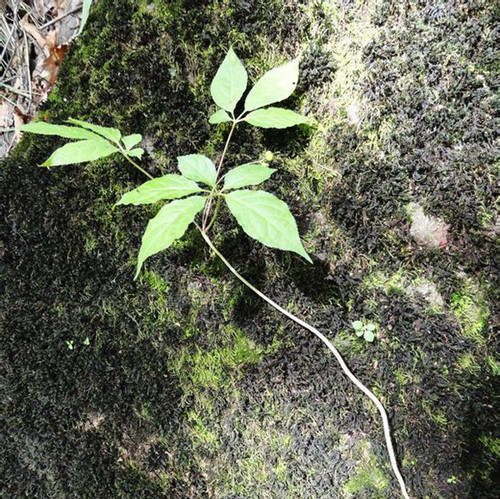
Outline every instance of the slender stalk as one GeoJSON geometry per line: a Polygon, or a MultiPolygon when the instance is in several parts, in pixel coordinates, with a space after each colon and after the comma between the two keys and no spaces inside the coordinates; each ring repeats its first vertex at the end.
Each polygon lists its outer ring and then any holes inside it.
{"type": "Polygon", "coordinates": [[[128,156],[124,150],[121,151],[123,155],[131,164],[145,175],[151,179],[151,180],[155,178],[152,175],[146,171],[128,156]]]}
{"type": "Polygon", "coordinates": [[[393,447],[388,416],[382,404],[376,396],[352,373],[343,359],[340,353],[326,337],[318,330],[304,321],[290,313],[252,285],[245,278],[239,274],[214,245],[205,231],[198,227],[204,240],[212,250],[222,261],[233,274],[237,278],[245,285],[255,293],[278,311],[290,319],[311,332],[319,338],[333,354],[346,375],[376,406],[381,416],[386,444],[389,455],[391,465],[400,487],[402,495],[406,499],[410,499],[406,487],[404,480],[399,470],[393,447]]]}
{"type": "Polygon", "coordinates": [[[214,223],[219,210],[221,197],[220,194],[217,198],[216,204],[215,208],[214,213],[210,222],[205,229],[206,232],[208,232],[214,223]]]}
{"type": "Polygon", "coordinates": [[[210,212],[213,199],[213,195],[215,192],[216,186],[218,182],[220,173],[230,141],[238,121],[236,120],[232,122],[232,126],[228,135],[226,141],[216,172],[216,178],[214,186],[208,200],[203,214],[202,221],[202,226],[203,230],[207,230],[206,226],[210,212]]]}

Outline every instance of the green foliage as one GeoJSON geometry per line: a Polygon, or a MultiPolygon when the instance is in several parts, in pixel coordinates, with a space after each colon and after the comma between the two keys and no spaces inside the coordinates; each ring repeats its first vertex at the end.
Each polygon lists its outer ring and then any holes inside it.
{"type": "Polygon", "coordinates": [[[253,185],[256,185],[268,179],[276,170],[260,164],[247,164],[234,168],[227,173],[224,178],[224,190],[236,189],[253,185]]]}
{"type": "Polygon", "coordinates": [[[180,198],[192,194],[204,191],[195,182],[181,175],[173,174],[168,174],[163,176],[146,182],[139,187],[123,195],[117,205],[126,205],[130,204],[137,205],[154,203],[161,200],[180,198]]]}
{"type": "Polygon", "coordinates": [[[46,135],[58,136],[69,139],[78,140],[78,142],[70,142],[55,150],[53,154],[41,165],[48,167],[66,165],[94,161],[108,156],[114,153],[119,153],[127,157],[136,157],[140,159],[145,151],[141,148],[131,149],[143,140],[141,134],[132,134],[122,138],[122,134],[118,129],[100,126],[71,118],[67,121],[76,126],[58,125],[41,122],[27,124],[20,127],[20,131],[46,135]]]}
{"type": "Polygon", "coordinates": [[[225,122],[231,121],[232,119],[224,109],[221,109],[211,115],[208,121],[212,124],[217,124],[225,122]]]}
{"type": "Polygon", "coordinates": [[[273,195],[264,191],[239,190],[226,194],[225,199],[230,211],[247,234],[270,247],[296,252],[312,263],[312,261],[302,246],[295,221],[287,205],[273,195]]]}
{"type": "Polygon", "coordinates": [[[164,206],[154,218],[150,220],[142,239],[141,247],[138,258],[136,279],[145,259],[167,248],[177,239],[182,237],[190,224],[194,221],[195,215],[204,208],[207,197],[194,196],[184,199],[174,201],[164,206]]]}
{"type": "MultiPolygon", "coordinates": [[[[264,74],[249,92],[245,101],[245,111],[236,118],[233,112],[246,91],[248,78],[246,70],[231,47],[212,81],[210,89],[214,102],[221,108],[210,116],[209,121],[214,124],[232,121],[232,127],[217,168],[211,159],[201,154],[191,154],[178,157],[178,168],[182,175],[170,174],[146,182],[139,187],[123,195],[116,205],[132,205],[151,204],[160,201],[180,198],[205,191],[209,196],[195,196],[175,201],[162,207],[156,216],[150,220],[143,236],[138,258],[136,278],[147,258],[167,248],[177,239],[182,237],[199,212],[203,210],[201,230],[205,232],[211,228],[217,215],[221,200],[225,200],[230,211],[247,234],[270,247],[295,252],[312,263],[301,242],[295,220],[287,205],[273,195],[264,191],[239,190],[228,193],[224,191],[257,185],[268,179],[276,171],[261,164],[251,163],[235,167],[223,176],[221,171],[231,136],[237,124],[243,121],[262,128],[285,128],[308,122],[307,118],[287,109],[262,107],[288,98],[297,86],[299,58],[295,59],[264,74]],[[201,188],[196,181],[211,187],[210,191],[201,188]],[[218,186],[224,178],[223,187],[218,186]]],[[[146,175],[151,176],[130,158],[141,158],[144,151],[138,145],[143,137],[138,134],[123,136],[118,129],[100,126],[73,118],[68,120],[74,127],[44,123],[36,123],[24,126],[22,130],[34,133],[53,135],[78,140],[64,145],[55,151],[43,166],[52,166],[98,160],[114,153],[120,153],[146,175]]]]}
{"type": "Polygon", "coordinates": [[[249,113],[243,120],[255,126],[263,128],[276,128],[280,129],[285,128],[305,123],[309,120],[306,117],[287,109],[273,107],[269,107],[271,108],[259,109],[249,113]]]}
{"type": "Polygon", "coordinates": [[[110,155],[119,151],[119,149],[106,140],[98,137],[95,139],[82,140],[77,142],[71,142],[56,150],[42,165],[47,167],[65,165],[93,161],[110,155]]]}
{"type": "Polygon", "coordinates": [[[192,154],[190,155],[182,156],[178,157],[178,165],[180,172],[187,178],[196,181],[204,183],[212,187],[215,185],[217,176],[215,167],[212,161],[205,156],[197,154],[192,154]]]}
{"type": "Polygon", "coordinates": [[[82,17],[78,35],[81,34],[87,22],[90,13],[90,9],[92,4],[92,0],[83,0],[82,11],[82,17]]]}
{"type": "Polygon", "coordinates": [[[216,104],[224,110],[233,113],[234,109],[246,90],[248,77],[244,66],[234,52],[231,47],[218,70],[211,84],[210,88],[212,97],[216,104]]]}
{"type": "Polygon", "coordinates": [[[245,101],[245,111],[251,111],[286,99],[291,95],[295,89],[298,81],[298,77],[299,59],[297,58],[279,67],[272,69],[264,74],[250,91],[245,101]]]}
{"type": "Polygon", "coordinates": [[[358,337],[362,337],[368,342],[373,342],[375,338],[376,325],[372,323],[364,321],[357,320],[357,321],[352,322],[352,327],[354,328],[355,332],[358,337]]]}

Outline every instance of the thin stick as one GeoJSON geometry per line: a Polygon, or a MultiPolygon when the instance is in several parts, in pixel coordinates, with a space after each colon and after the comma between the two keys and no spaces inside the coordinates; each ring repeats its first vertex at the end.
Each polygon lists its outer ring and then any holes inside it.
{"type": "Polygon", "coordinates": [[[350,370],[343,359],[340,353],[326,337],[318,330],[304,321],[290,313],[252,285],[242,276],[233,267],[217,249],[212,242],[206,233],[198,226],[201,234],[207,244],[233,274],[237,278],[250,289],[269,304],[290,319],[311,332],[319,338],[334,355],[341,368],[350,380],[366,395],[372,400],[381,415],[386,443],[391,465],[400,487],[402,495],[406,499],[410,499],[406,489],[404,480],[399,470],[392,443],[389,421],[387,414],[382,404],[379,400],[350,370]]]}

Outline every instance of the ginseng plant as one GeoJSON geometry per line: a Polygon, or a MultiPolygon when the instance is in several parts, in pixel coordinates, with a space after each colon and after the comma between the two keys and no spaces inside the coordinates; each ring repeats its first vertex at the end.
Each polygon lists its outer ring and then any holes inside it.
{"type": "Polygon", "coordinates": [[[230,142],[237,125],[244,122],[257,127],[282,129],[309,122],[306,117],[288,109],[268,106],[288,98],[296,88],[299,72],[298,58],[265,73],[250,90],[245,98],[242,112],[236,116],[235,110],[247,89],[247,71],[231,47],[211,83],[210,92],[219,109],[209,117],[210,124],[231,123],[224,147],[216,164],[205,155],[193,154],[177,157],[180,174],[168,174],[155,179],[134,160],[141,158],[144,151],[138,145],[143,138],[138,134],[123,136],[119,130],[100,126],[74,119],[67,120],[72,126],[39,122],[23,125],[21,131],[50,135],[56,135],[74,140],[57,149],[43,165],[47,167],[92,161],[118,152],[150,179],[135,189],[124,194],[116,205],[140,205],[174,200],[164,204],[147,225],[139,252],[135,277],[137,279],[145,259],[169,247],[176,240],[182,237],[190,225],[194,224],[209,247],[237,279],[282,314],[314,334],[332,352],[346,376],[375,404],[381,416],[386,444],[392,468],[400,486],[403,497],[409,498],[403,478],[399,470],[392,443],[389,422],[385,409],[377,397],[351,372],[339,352],[319,330],[289,312],[255,287],[238,272],[213,244],[210,234],[222,204],[225,204],[243,230],[252,238],[267,246],[296,253],[312,264],[311,259],[302,245],[295,220],[286,204],[269,192],[252,189],[269,178],[276,172],[264,162],[255,162],[237,166],[226,171],[224,163],[230,142]]]}

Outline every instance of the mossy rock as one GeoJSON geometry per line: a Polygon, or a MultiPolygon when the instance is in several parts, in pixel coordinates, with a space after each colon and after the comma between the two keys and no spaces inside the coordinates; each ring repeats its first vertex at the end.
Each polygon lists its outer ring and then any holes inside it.
{"type": "MultiPolygon", "coordinates": [[[[224,212],[217,227],[217,246],[252,283],[335,339],[352,370],[381,396],[389,410],[398,457],[413,497],[499,497],[493,474],[498,457],[493,393],[497,346],[490,327],[495,309],[494,240],[483,222],[494,218],[494,196],[488,179],[494,176],[493,125],[495,80],[494,8],[491,2],[437,2],[424,8],[415,0],[398,4],[390,1],[348,2],[272,0],[172,1],[98,0],[83,35],[69,48],[57,85],[40,113],[55,124],[72,116],[144,135],[147,153],[143,165],[153,175],[175,171],[175,156],[197,152],[217,156],[228,130],[209,125],[207,118],[214,110],[208,84],[231,43],[245,63],[253,81],[268,68],[303,53],[298,91],[284,105],[313,117],[317,125],[273,132],[241,127],[228,153],[228,165],[273,153],[277,171],[268,188],[290,204],[315,266],[250,241],[224,212]],[[422,250],[411,239],[405,208],[410,202],[421,202],[426,212],[450,224],[446,247],[422,250]],[[370,345],[356,338],[350,323],[361,318],[378,325],[376,340],[370,345]],[[420,282],[430,283],[442,302],[435,308],[416,290],[420,282]]],[[[170,250],[149,260],[139,281],[132,281],[137,252],[145,225],[158,207],[113,207],[121,194],[145,179],[119,159],[51,170],[37,168],[59,143],[56,139],[27,136],[2,164],[3,268],[6,282],[2,339],[5,442],[1,454],[5,494],[10,497],[360,497],[398,497],[375,410],[349,383],[317,339],[286,321],[240,285],[210,253],[194,230],[170,250]]]]}

